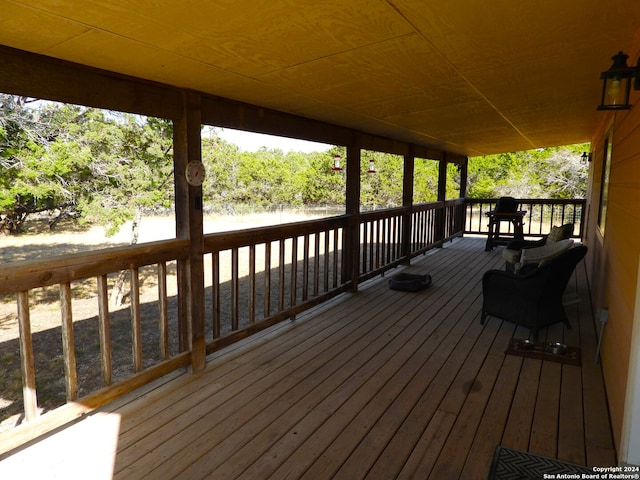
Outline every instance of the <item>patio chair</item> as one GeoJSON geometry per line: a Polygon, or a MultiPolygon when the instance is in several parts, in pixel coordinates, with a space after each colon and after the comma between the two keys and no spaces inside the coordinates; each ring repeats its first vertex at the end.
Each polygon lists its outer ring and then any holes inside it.
{"type": "Polygon", "coordinates": [[[570,249],[550,260],[542,263],[534,268],[527,269],[527,273],[517,274],[502,270],[490,270],[484,273],[482,280],[483,296],[483,303],[481,315],[481,324],[485,323],[487,316],[493,316],[529,328],[534,341],[537,341],[538,329],[560,322],[572,328],[564,309],[562,297],[567,284],[577,265],[587,252],[587,246],[580,245],[570,249]]]}
{"type": "Polygon", "coordinates": [[[526,211],[518,211],[519,201],[512,197],[500,197],[497,201],[494,209],[484,214],[489,218],[487,239],[485,246],[485,251],[491,251],[494,245],[506,245],[512,238],[523,240],[523,221],[526,211]],[[501,235],[501,222],[506,222],[509,226],[513,225],[513,234],[507,234],[506,237],[501,235]]]}

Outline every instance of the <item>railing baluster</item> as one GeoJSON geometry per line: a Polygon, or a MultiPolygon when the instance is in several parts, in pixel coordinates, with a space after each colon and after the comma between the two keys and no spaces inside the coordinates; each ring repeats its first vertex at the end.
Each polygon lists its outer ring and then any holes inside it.
{"type": "Polygon", "coordinates": [[[380,221],[379,219],[372,222],[372,233],[373,239],[371,243],[371,270],[378,268],[380,261],[380,221]]]}
{"type": "Polygon", "coordinates": [[[21,371],[22,371],[24,415],[27,421],[35,419],[38,415],[37,398],[35,376],[35,370],[32,339],[30,320],[29,301],[28,291],[20,291],[18,294],[18,303],[17,301],[20,343],[21,371]]]}
{"type": "Polygon", "coordinates": [[[378,268],[388,264],[388,247],[389,243],[388,238],[390,218],[384,218],[380,220],[381,236],[380,262],[378,268]]]}
{"type": "Polygon", "coordinates": [[[255,311],[256,305],[255,301],[256,295],[256,283],[255,279],[256,275],[256,264],[255,266],[256,258],[255,245],[253,244],[249,246],[249,300],[249,323],[251,324],[255,323],[256,316],[255,311]]]}
{"type": "Polygon", "coordinates": [[[361,269],[362,273],[366,273],[368,270],[367,266],[368,250],[369,241],[368,228],[368,224],[369,223],[365,222],[361,225],[360,229],[362,241],[362,249],[361,256],[362,254],[361,269]]]}
{"type": "Polygon", "coordinates": [[[130,294],[131,298],[131,330],[132,340],[133,362],[136,373],[142,371],[142,338],[141,323],[140,300],[140,293],[139,272],[137,267],[130,268],[131,284],[131,290],[130,294]]]}
{"type": "Polygon", "coordinates": [[[302,295],[302,300],[305,301],[308,299],[309,267],[310,263],[309,252],[310,241],[309,238],[309,234],[305,234],[303,237],[303,262],[302,295]]]}
{"type": "Polygon", "coordinates": [[[61,329],[65,377],[66,395],[67,401],[72,401],[77,399],[78,393],[77,376],[76,361],[74,345],[74,336],[72,312],[72,302],[71,287],[69,281],[60,285],[61,321],[61,329]]]}
{"type": "Polygon", "coordinates": [[[297,284],[298,256],[298,236],[294,235],[292,239],[291,258],[291,267],[290,290],[290,306],[292,307],[297,304],[297,284]]]}
{"type": "Polygon", "coordinates": [[[339,257],[340,235],[343,234],[343,229],[336,228],[334,231],[333,252],[334,261],[333,262],[333,288],[337,288],[338,282],[338,271],[341,270],[339,263],[339,257]]]}
{"type": "Polygon", "coordinates": [[[213,339],[221,337],[221,305],[220,282],[220,255],[218,250],[211,253],[212,274],[212,319],[213,339]]]}
{"type": "Polygon", "coordinates": [[[319,281],[320,253],[320,232],[316,232],[314,235],[314,267],[313,290],[313,296],[317,297],[319,293],[319,281]]]}
{"type": "Polygon", "coordinates": [[[271,256],[272,252],[271,247],[271,242],[267,241],[265,244],[265,266],[264,297],[264,318],[268,318],[270,314],[271,296],[271,256]]]}
{"type": "Polygon", "coordinates": [[[160,357],[164,360],[169,359],[169,333],[168,310],[167,285],[167,273],[166,262],[161,262],[157,264],[158,290],[158,302],[159,316],[158,320],[159,336],[159,347],[160,357]]]}
{"type": "Polygon", "coordinates": [[[231,327],[232,331],[238,330],[239,326],[239,285],[238,248],[231,248],[232,255],[231,266],[231,327]]]}
{"type": "Polygon", "coordinates": [[[324,232],[324,270],[323,274],[324,286],[323,292],[329,291],[329,270],[330,262],[329,264],[330,257],[329,248],[330,230],[324,232]]]}
{"type": "Polygon", "coordinates": [[[284,311],[285,281],[285,240],[281,239],[279,242],[279,300],[278,307],[279,311],[284,311]]]}
{"type": "Polygon", "coordinates": [[[100,275],[97,278],[98,308],[99,312],[99,332],[100,350],[102,378],[104,386],[110,385],[112,381],[112,353],[110,329],[108,290],[108,284],[107,275],[100,275]]]}

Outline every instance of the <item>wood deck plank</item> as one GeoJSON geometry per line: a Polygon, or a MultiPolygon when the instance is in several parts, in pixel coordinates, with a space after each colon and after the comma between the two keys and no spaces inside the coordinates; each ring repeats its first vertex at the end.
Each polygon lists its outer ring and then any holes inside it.
{"type": "MultiPolygon", "coordinates": [[[[379,332],[369,332],[369,336],[374,339],[380,336],[379,332]]],[[[369,304],[371,303],[371,299],[367,298],[364,302],[365,304],[369,304]]],[[[346,341],[343,337],[342,335],[339,340],[343,342],[346,341]]],[[[375,321],[375,317],[372,317],[371,322],[375,321]]],[[[384,310],[378,315],[384,315],[384,310]]],[[[373,292],[376,294],[377,296],[377,292],[373,292]]],[[[387,307],[390,308],[394,308],[392,307],[387,307]]],[[[219,453],[219,449],[218,452],[216,453],[219,453]]],[[[369,341],[368,339],[367,342],[369,341]]]]}
{"type": "MultiPolygon", "coordinates": [[[[214,392],[216,400],[211,402],[206,411],[201,408],[189,412],[162,426],[163,431],[171,438],[185,441],[159,442],[157,449],[165,460],[178,454],[188,466],[196,461],[229,435],[236,432],[243,424],[258,416],[260,408],[270,407],[266,410],[273,415],[281,408],[286,407],[286,403],[279,400],[281,396],[293,389],[308,375],[318,370],[317,375],[328,375],[341,364],[322,365],[323,360],[331,360],[331,356],[323,355],[329,348],[335,353],[352,348],[358,352],[358,345],[365,345],[379,337],[384,330],[370,330],[368,335],[359,339],[352,334],[358,326],[358,322],[351,322],[344,328],[339,328],[333,333],[328,326],[309,341],[299,344],[297,350],[298,356],[284,364],[282,360],[287,356],[285,351],[280,351],[280,361],[274,362],[268,359],[253,366],[250,374],[243,376],[226,391],[220,393],[214,392]],[[209,424],[207,432],[201,432],[200,421],[209,424]],[[187,438],[196,438],[196,441],[188,441],[187,438]],[[180,450],[174,451],[176,445],[180,450]]],[[[169,475],[180,473],[181,465],[174,464],[167,466],[155,461],[153,467],[169,475]]],[[[304,389],[298,389],[294,391],[303,394],[304,389]]],[[[160,440],[159,436],[155,436],[156,443],[160,440]]],[[[376,302],[368,302],[374,306],[376,302]]]]}
{"type": "MultiPolygon", "coordinates": [[[[126,415],[121,444],[121,451],[136,443],[128,438],[130,433],[136,439],[147,437],[153,427],[164,426],[172,419],[184,425],[185,418],[177,418],[181,411],[170,407],[180,401],[182,410],[189,410],[200,404],[202,400],[233,385],[237,389],[238,376],[244,384],[250,385],[253,380],[260,379],[291,361],[296,360],[298,356],[307,353],[311,344],[319,344],[325,339],[339,332],[348,337],[355,324],[346,326],[348,330],[342,331],[345,326],[333,321],[331,325],[305,324],[303,328],[292,327],[288,329],[288,340],[278,343],[278,348],[264,349],[264,346],[249,351],[241,357],[234,357],[214,366],[201,374],[205,378],[185,377],[182,382],[169,386],[172,391],[166,391],[149,398],[142,412],[133,411],[133,415],[126,415]],[[215,379],[215,387],[200,391],[199,384],[215,379]],[[197,392],[193,395],[184,394],[192,386],[197,392]],[[259,373],[255,368],[256,363],[262,364],[263,368],[259,373]],[[138,427],[139,422],[146,424],[147,431],[143,433],[143,427],[138,427]],[[148,418],[153,418],[153,422],[149,422],[148,418]],[[128,424],[129,418],[133,424],[128,424]]],[[[379,303],[374,301],[367,305],[355,303],[347,309],[336,309],[336,317],[344,316],[349,318],[355,310],[367,312],[368,308],[375,309],[379,303]]],[[[226,398],[221,394],[217,399],[220,404],[226,398]]],[[[158,445],[166,440],[155,436],[158,445]]]]}
{"type": "Polygon", "coordinates": [[[505,356],[486,407],[481,417],[479,426],[476,432],[467,458],[460,477],[471,480],[476,479],[484,479],[490,467],[490,462],[496,445],[500,444],[505,427],[524,359],[513,356],[505,356]]]}
{"type": "MultiPolygon", "coordinates": [[[[314,435],[316,441],[305,445],[298,451],[296,451],[294,456],[288,459],[288,464],[279,469],[276,476],[281,478],[290,475],[301,474],[304,470],[313,456],[310,452],[321,452],[331,442],[332,436],[331,432],[322,432],[324,433],[314,435]],[[290,467],[293,470],[286,470],[290,467]]],[[[261,459],[270,458],[282,458],[282,453],[265,456],[261,459]]],[[[257,477],[265,473],[263,471],[251,469],[251,473],[257,477]]],[[[429,306],[433,309],[438,309],[443,308],[436,301],[429,306]]],[[[449,293],[445,292],[446,296],[443,305],[450,302],[449,293]]],[[[420,314],[427,317],[428,311],[419,311],[420,314]]],[[[305,428],[298,426],[295,431],[305,431],[305,428]]],[[[435,295],[440,291],[438,289],[430,291],[435,295]]],[[[452,262],[447,262],[447,267],[452,268],[452,262]]],[[[464,274],[459,279],[460,282],[464,282],[464,274]]],[[[432,318],[429,323],[435,323],[432,318]]],[[[438,271],[433,271],[436,276],[438,271]]],[[[298,441],[302,437],[296,437],[298,441]]],[[[460,284],[461,289],[464,284],[460,284]]],[[[407,295],[403,293],[403,298],[407,295]]]]}
{"type": "Polygon", "coordinates": [[[559,406],[561,375],[562,368],[560,364],[549,362],[543,362],[540,378],[539,387],[533,420],[529,450],[538,454],[552,458],[555,458],[557,454],[557,428],[559,412],[559,406]]]}
{"type": "MultiPolygon", "coordinates": [[[[609,439],[612,435],[603,377],[600,364],[595,362],[597,347],[597,336],[594,319],[594,313],[591,308],[591,302],[583,301],[577,305],[579,316],[582,320],[580,332],[580,342],[582,350],[582,372],[585,438],[587,466],[614,465],[616,457],[615,448],[609,439]]],[[[586,278],[586,267],[581,263],[576,270],[578,280],[575,285],[578,295],[583,299],[589,299],[589,293],[586,278]]]]}
{"type": "MultiPolygon", "coordinates": [[[[10,478],[14,471],[23,476],[38,467],[41,473],[72,477],[75,471],[67,456],[81,452],[99,469],[91,478],[274,478],[421,478],[485,478],[495,448],[498,444],[583,464],[614,465],[615,458],[601,371],[594,361],[597,341],[582,264],[568,288],[582,299],[566,307],[574,327],[570,331],[558,324],[540,332],[541,336],[582,347],[582,366],[564,365],[503,354],[512,337],[527,338],[529,330],[492,318],[480,326],[481,276],[486,269],[503,267],[499,249],[484,253],[484,238],[463,238],[413,260],[403,271],[432,274],[434,284],[418,294],[388,290],[386,278],[376,278],[360,286],[358,293],[348,293],[209,356],[206,369],[196,374],[174,373],[112,403],[0,461],[0,476],[10,478]],[[92,437],[101,434],[100,451],[91,450],[92,437]]],[[[91,462],[80,462],[84,473],[91,471],[91,462]]]]}

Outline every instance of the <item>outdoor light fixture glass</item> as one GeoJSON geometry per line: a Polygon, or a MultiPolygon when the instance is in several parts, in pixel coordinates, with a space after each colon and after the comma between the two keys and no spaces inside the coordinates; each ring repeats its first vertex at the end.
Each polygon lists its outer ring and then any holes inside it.
{"type": "Polygon", "coordinates": [[[341,157],[337,154],[335,154],[333,158],[333,166],[331,169],[334,171],[342,171],[343,169],[340,164],[341,157]]]}
{"type": "Polygon", "coordinates": [[[368,168],[367,173],[372,174],[377,173],[377,172],[374,161],[373,159],[370,159],[368,168]]]}
{"type": "Polygon", "coordinates": [[[626,62],[629,56],[620,51],[612,57],[613,64],[609,70],[601,73],[600,77],[603,81],[603,86],[601,100],[598,110],[624,110],[632,108],[629,102],[630,91],[632,82],[635,90],[640,90],[640,58],[636,67],[629,67],[626,62]]]}

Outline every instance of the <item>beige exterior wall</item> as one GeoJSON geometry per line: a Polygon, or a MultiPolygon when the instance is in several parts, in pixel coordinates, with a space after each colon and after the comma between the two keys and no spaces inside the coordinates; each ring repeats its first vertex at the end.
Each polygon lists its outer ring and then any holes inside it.
{"type": "MultiPolygon", "coordinates": [[[[624,413],[636,297],[640,248],[640,91],[632,91],[632,101],[635,105],[630,111],[602,112],[602,123],[592,139],[593,160],[590,165],[590,183],[588,195],[588,224],[585,241],[589,248],[587,262],[592,289],[592,301],[596,316],[601,309],[608,309],[609,315],[602,342],[601,356],[614,436],[619,452],[623,434],[624,413]],[[605,141],[611,135],[611,163],[605,228],[603,233],[598,223],[605,156],[606,152],[605,141]]],[[[619,46],[630,56],[628,64],[634,64],[640,53],[640,34],[632,46],[619,46]]],[[[595,108],[598,99],[593,99],[595,108]]]]}

